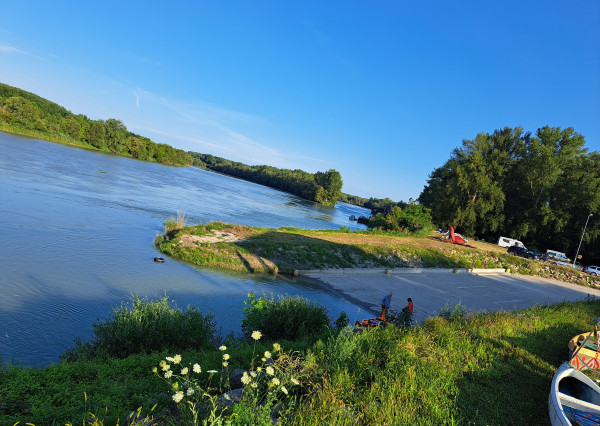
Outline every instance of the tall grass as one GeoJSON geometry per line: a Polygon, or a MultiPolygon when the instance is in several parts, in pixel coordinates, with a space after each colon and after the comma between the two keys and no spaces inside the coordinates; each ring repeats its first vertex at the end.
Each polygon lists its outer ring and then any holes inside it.
{"type": "MultiPolygon", "coordinates": [[[[183,330],[181,323],[193,328],[199,324],[183,319],[186,313],[175,309],[165,298],[158,302],[142,301],[132,307],[118,308],[114,321],[122,325],[103,336],[102,341],[113,340],[123,343],[124,330],[152,330],[165,341],[155,347],[173,346],[168,351],[136,354],[123,359],[99,357],[86,361],[63,362],[43,368],[0,367],[0,424],[30,423],[39,424],[86,424],[95,418],[98,425],[122,423],[132,411],[152,416],[155,424],[189,424],[182,415],[194,395],[216,400],[219,390],[213,388],[235,368],[250,369],[245,384],[257,383],[256,389],[273,393],[268,407],[277,407],[281,401],[294,411],[279,419],[282,424],[312,425],[331,424],[413,424],[452,425],[456,424],[513,425],[548,424],[547,397],[555,369],[568,357],[568,340],[577,334],[591,330],[600,309],[600,299],[538,307],[520,311],[465,315],[461,305],[452,309],[446,307],[447,317],[431,318],[418,327],[408,329],[391,326],[356,332],[348,328],[339,332],[331,329],[293,358],[288,349],[299,342],[283,342],[272,349],[257,341],[232,340],[220,348],[210,345],[199,351],[182,351],[188,342],[168,339],[183,330]],[[193,376],[198,394],[186,392],[191,380],[186,376],[176,389],[174,382],[162,383],[168,371],[184,376],[194,369],[194,362],[202,366],[201,372],[193,376]],[[179,354],[190,364],[180,365],[176,355],[169,370],[156,368],[167,354],[179,354]],[[154,324],[140,329],[128,324],[136,322],[154,324]],[[287,398],[296,398],[296,404],[287,404],[287,398]],[[263,372],[274,366],[273,374],[263,372]],[[274,364],[266,361],[272,356],[274,364]],[[199,395],[200,388],[207,393],[199,395]]],[[[269,421],[263,394],[245,399],[231,411],[250,424],[259,412],[269,421]]],[[[253,312],[264,310],[284,314],[297,308],[268,299],[254,298],[253,312]],[[277,308],[266,308],[272,301],[277,308]]],[[[200,421],[212,425],[208,412],[198,411],[200,421]]],[[[285,329],[295,325],[279,321],[279,327],[285,329]]],[[[302,302],[298,310],[310,317],[302,302]]],[[[301,321],[294,315],[279,315],[301,321]]],[[[276,324],[273,318],[263,324],[276,324]]]]}
{"type": "Polygon", "coordinates": [[[330,321],[325,307],[298,296],[292,297],[266,298],[257,298],[251,293],[244,309],[244,317],[242,321],[242,332],[247,339],[254,330],[259,330],[268,341],[280,340],[298,340],[308,336],[320,334],[330,321]]]}
{"type": "Polygon", "coordinates": [[[170,234],[176,233],[184,228],[185,224],[185,213],[177,212],[177,216],[168,218],[164,221],[165,233],[170,234]]]}
{"type": "Polygon", "coordinates": [[[118,308],[114,309],[112,317],[104,321],[99,321],[93,324],[94,337],[91,343],[76,342],[76,348],[65,353],[61,358],[66,361],[104,356],[122,358],[139,353],[148,353],[165,350],[192,350],[209,349],[215,346],[218,340],[216,333],[216,326],[212,314],[202,314],[195,306],[189,307],[184,311],[180,309],[166,296],[156,301],[152,301],[133,296],[130,305],[123,304],[118,308]]]}

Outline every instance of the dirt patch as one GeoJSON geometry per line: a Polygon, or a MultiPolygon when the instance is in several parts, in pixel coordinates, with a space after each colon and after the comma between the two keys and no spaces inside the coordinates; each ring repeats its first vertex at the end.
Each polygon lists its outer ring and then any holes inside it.
{"type": "Polygon", "coordinates": [[[187,234],[180,236],[178,242],[180,246],[185,247],[195,247],[200,244],[205,243],[233,242],[243,241],[243,239],[230,232],[223,232],[214,230],[212,235],[202,235],[202,236],[187,234]]]}

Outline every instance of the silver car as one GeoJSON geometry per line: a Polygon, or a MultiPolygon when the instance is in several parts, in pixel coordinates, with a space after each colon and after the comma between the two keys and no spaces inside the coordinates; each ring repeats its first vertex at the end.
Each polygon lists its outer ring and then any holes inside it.
{"type": "Polygon", "coordinates": [[[600,267],[596,266],[588,266],[584,268],[584,272],[586,272],[593,276],[595,276],[600,275],[600,267]]]}

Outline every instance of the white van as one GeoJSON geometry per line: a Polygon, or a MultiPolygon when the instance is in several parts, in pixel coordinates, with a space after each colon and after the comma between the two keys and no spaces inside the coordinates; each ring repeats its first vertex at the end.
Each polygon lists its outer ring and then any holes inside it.
{"type": "Polygon", "coordinates": [[[498,245],[502,247],[507,247],[516,246],[521,247],[526,249],[526,248],[522,242],[518,240],[506,237],[499,237],[498,241],[498,245]]]}
{"type": "Polygon", "coordinates": [[[560,264],[565,264],[570,262],[570,260],[565,253],[556,251],[554,250],[548,250],[550,249],[546,250],[546,256],[547,260],[555,261],[556,262],[560,264]]]}

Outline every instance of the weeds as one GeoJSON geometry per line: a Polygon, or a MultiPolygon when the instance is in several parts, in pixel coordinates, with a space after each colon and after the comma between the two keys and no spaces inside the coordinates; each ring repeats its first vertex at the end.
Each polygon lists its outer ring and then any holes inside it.
{"type": "Polygon", "coordinates": [[[65,361],[73,361],[79,359],[88,359],[98,356],[106,356],[120,358],[124,358],[132,354],[166,350],[179,350],[200,349],[214,347],[218,339],[214,320],[212,314],[204,315],[194,306],[182,311],[165,296],[157,301],[150,301],[132,295],[131,306],[124,304],[114,310],[111,318],[105,321],[99,321],[93,324],[94,339],[87,344],[77,340],[75,348],[62,355],[61,359],[65,361]]]}
{"type": "Polygon", "coordinates": [[[279,297],[277,301],[273,298],[256,298],[253,293],[248,293],[249,300],[245,301],[244,316],[242,323],[242,332],[246,338],[250,338],[252,330],[261,330],[266,340],[272,341],[277,340],[298,340],[311,335],[321,334],[323,327],[328,326],[329,322],[325,307],[301,297],[279,297]]]}

